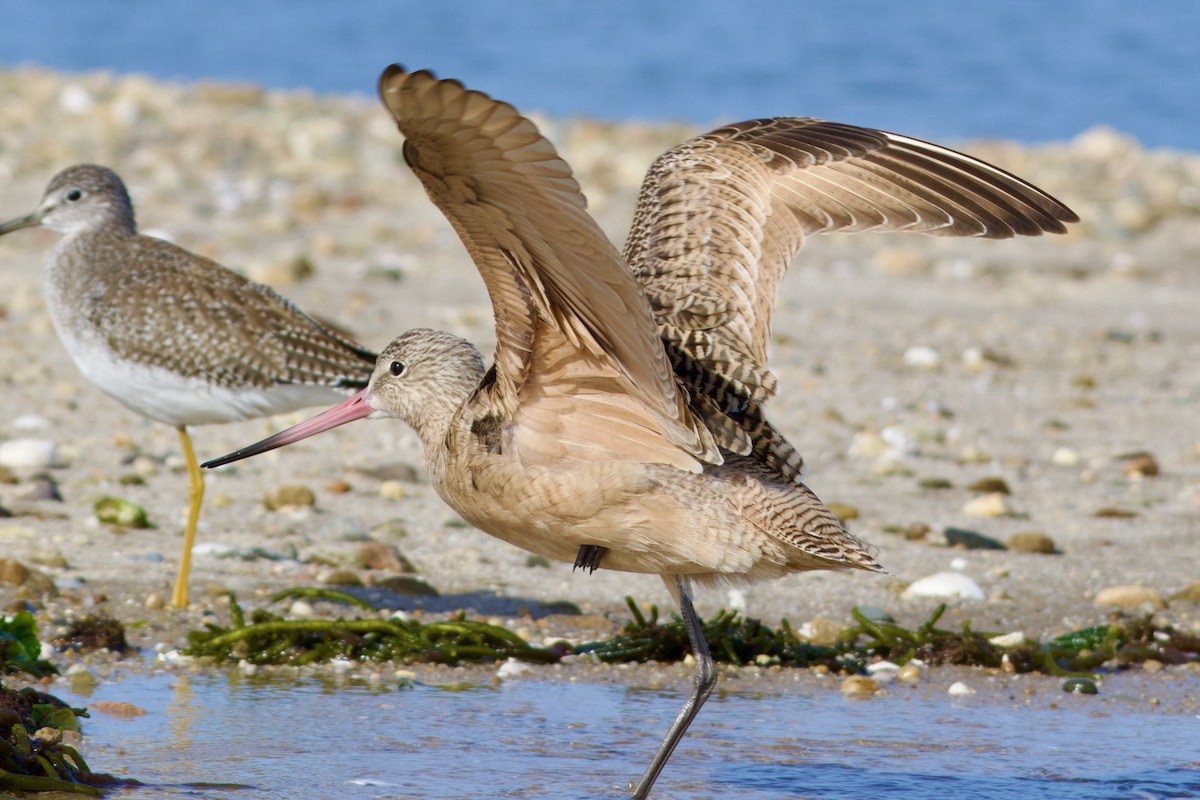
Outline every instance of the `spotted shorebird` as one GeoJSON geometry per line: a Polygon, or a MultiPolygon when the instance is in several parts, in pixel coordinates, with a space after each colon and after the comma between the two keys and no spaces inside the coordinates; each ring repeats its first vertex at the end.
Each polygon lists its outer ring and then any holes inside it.
{"type": "Polygon", "coordinates": [[[68,167],[53,178],[35,212],[1,225],[0,234],[41,225],[64,235],[51,254],[44,276],[45,299],[60,340],[86,378],[116,400],[145,417],[177,427],[189,475],[189,509],[183,550],[172,598],[173,607],[187,606],[190,560],[205,486],[186,426],[250,419],[328,404],[365,385],[377,355],[304,314],[283,297],[211,261],[164,241],[137,233],[132,202],[120,177],[108,168],[87,164],[68,167]]]}
{"type": "Polygon", "coordinates": [[[765,417],[762,405],[777,389],[765,361],[776,286],[806,237],[820,232],[886,230],[997,238],[1062,231],[1077,218],[1068,208],[1030,184],[975,158],[904,136],[806,118],[761,119],[730,125],[683,143],[657,158],[643,184],[629,240],[621,256],[590,217],[572,171],[535,127],[511,106],[453,81],[392,66],[381,76],[380,95],[404,134],[403,157],[460,235],[488,288],[497,322],[497,349],[490,369],[472,344],[452,334],[424,329],[406,332],[383,350],[367,389],[307,422],[204,466],[214,466],[288,444],[355,419],[390,417],[405,421],[419,434],[431,482],[443,499],[479,529],[533,552],[582,567],[660,574],[679,606],[697,664],[693,691],[632,794],[643,799],[718,679],[691,599],[693,586],[750,581],[811,569],[881,569],[871,554],[801,481],[802,459],[765,417]]]}

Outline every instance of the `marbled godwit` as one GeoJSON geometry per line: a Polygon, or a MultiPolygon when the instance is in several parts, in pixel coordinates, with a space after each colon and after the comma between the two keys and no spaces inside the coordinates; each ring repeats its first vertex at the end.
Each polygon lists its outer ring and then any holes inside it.
{"type": "Polygon", "coordinates": [[[776,285],[807,235],[836,231],[901,230],[933,234],[998,238],[1063,231],[1076,215],[1039,189],[975,158],[902,136],[811,119],[762,119],[727,126],[673,148],[656,160],[642,187],[632,231],[622,258],[589,215],[570,169],[536,127],[512,107],[452,81],[394,66],[384,72],[379,91],[405,138],[403,156],[462,238],[485,282],[494,307],[498,346],[490,370],[470,342],[444,332],[417,329],[401,335],[382,352],[367,390],[307,422],[204,466],[217,466],[365,417],[398,417],[418,432],[432,483],[443,499],[476,527],[528,550],[583,567],[660,574],[681,609],[697,664],[694,689],[632,795],[643,799],[718,678],[691,601],[692,585],[761,579],[809,569],[881,569],[870,554],[800,480],[802,458],[766,420],[761,404],[776,391],[765,359],[776,285]]]}
{"type": "Polygon", "coordinates": [[[205,486],[186,426],[268,416],[329,403],[366,384],[376,355],[310,318],[273,291],[165,241],[137,233],[132,202],[120,177],[108,168],[76,164],[53,177],[36,211],[0,226],[0,235],[39,224],[64,235],[49,258],[44,279],[46,302],[61,341],[85,377],[116,400],[145,417],[176,426],[189,472],[189,512],[182,555],[172,598],[174,607],[186,606],[190,560],[205,486]]]}

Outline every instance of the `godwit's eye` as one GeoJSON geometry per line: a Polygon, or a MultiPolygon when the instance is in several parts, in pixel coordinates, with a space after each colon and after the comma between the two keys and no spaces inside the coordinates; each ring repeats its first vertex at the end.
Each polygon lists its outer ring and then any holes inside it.
{"type": "Polygon", "coordinates": [[[392,376],[401,376],[405,369],[405,363],[398,361],[393,361],[390,365],[389,370],[392,376]]]}
{"type": "Polygon", "coordinates": [[[76,202],[81,199],[83,194],[81,190],[77,189],[72,189],[67,193],[66,198],[69,202],[76,202]]]}

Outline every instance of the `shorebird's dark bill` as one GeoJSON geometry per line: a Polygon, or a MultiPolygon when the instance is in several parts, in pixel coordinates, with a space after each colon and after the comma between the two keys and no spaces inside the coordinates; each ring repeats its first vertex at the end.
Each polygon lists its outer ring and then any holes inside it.
{"type": "Polygon", "coordinates": [[[221,457],[205,462],[201,466],[205,468],[216,467],[282,447],[325,431],[368,416],[374,411],[366,401],[367,390],[363,389],[345,401],[307,420],[258,442],[221,457]]]}
{"type": "Polygon", "coordinates": [[[13,231],[29,227],[33,227],[41,224],[42,215],[36,211],[35,213],[9,221],[0,225],[0,236],[13,231]]]}

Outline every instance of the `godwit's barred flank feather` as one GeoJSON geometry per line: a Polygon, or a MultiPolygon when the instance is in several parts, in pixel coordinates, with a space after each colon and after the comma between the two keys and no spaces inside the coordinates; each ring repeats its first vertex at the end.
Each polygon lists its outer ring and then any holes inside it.
{"type": "Polygon", "coordinates": [[[203,485],[186,426],[231,421],[287,412],[328,402],[365,385],[377,355],[303,313],[277,293],[168,242],[138,234],[132,202],[121,178],[105,167],[83,164],[67,168],[53,178],[35,212],[0,226],[0,235],[22,228],[40,225],[65,234],[50,258],[44,278],[47,305],[61,341],[85,377],[122,404],[147,417],[178,428],[192,486],[183,558],[171,604],[186,605],[190,553],[199,516],[203,485]]]}
{"type": "Polygon", "coordinates": [[[762,404],[776,389],[766,365],[766,340],[774,294],[787,264],[808,234],[834,230],[901,229],[932,233],[998,236],[1058,229],[1074,215],[1040,191],[976,159],[902,137],[808,120],[759,121],[730,126],[675,148],[658,160],[644,186],[625,263],[591,219],[569,168],[531,123],[510,106],[450,81],[392,66],[381,78],[380,93],[405,138],[404,157],[459,233],[487,285],[497,318],[497,353],[489,371],[473,345],[448,333],[417,329],[401,335],[382,352],[367,390],[317,417],[205,466],[241,459],[363,417],[395,417],[411,425],[421,439],[430,480],[447,503],[478,528],[539,555],[585,567],[660,574],[679,605],[697,663],[695,688],[632,795],[643,799],[717,679],[690,596],[693,583],[754,580],[810,569],[881,569],[872,555],[799,480],[802,460],[766,418],[762,404]]]}
{"type": "MultiPolygon", "coordinates": [[[[995,238],[1065,232],[1065,223],[1077,221],[1075,214],[1048,194],[1000,169],[965,154],[907,137],[808,118],[757,119],[724,127],[674,147],[655,160],[644,181],[624,255],[650,302],[675,371],[690,392],[712,398],[720,409],[734,411],[773,396],[777,385],[766,364],[766,349],[777,288],[786,269],[809,235],[834,232],[905,231],[935,235],[995,238]]],[[[737,450],[737,443],[717,437],[722,446],[737,450]]],[[[707,414],[710,429],[718,424],[707,414]]]]}

